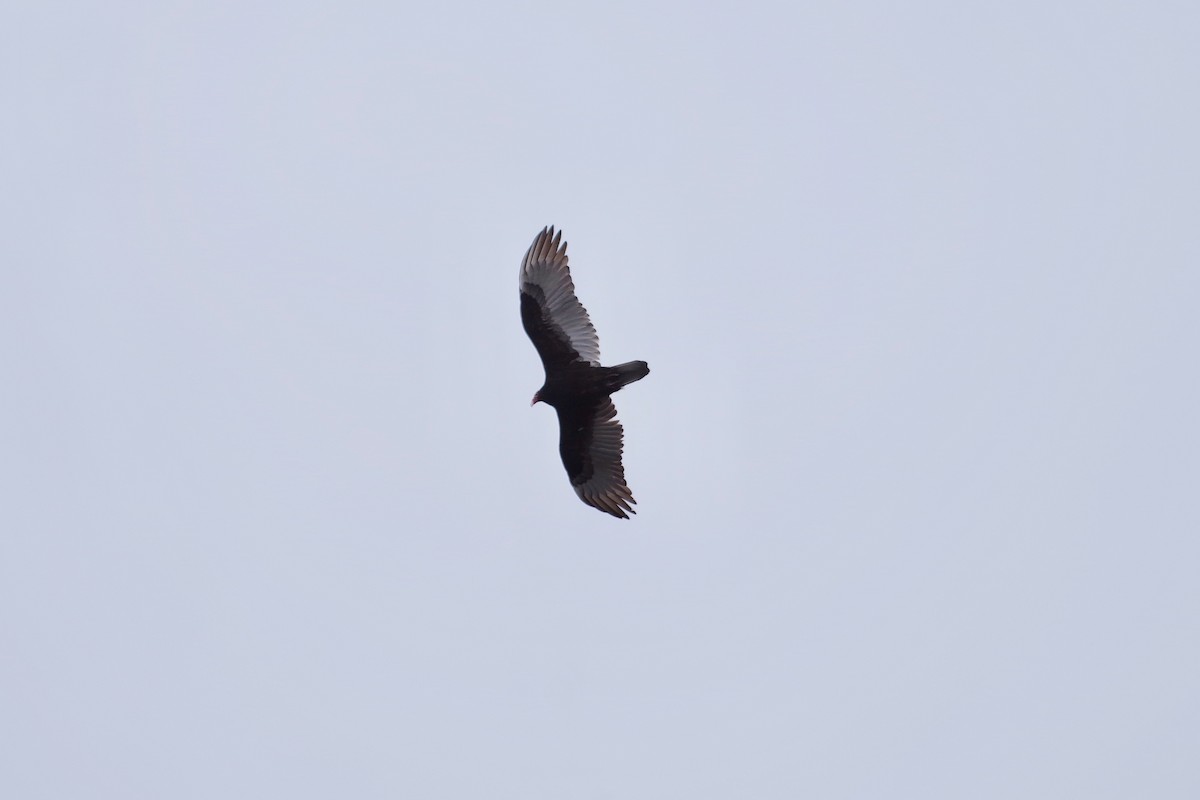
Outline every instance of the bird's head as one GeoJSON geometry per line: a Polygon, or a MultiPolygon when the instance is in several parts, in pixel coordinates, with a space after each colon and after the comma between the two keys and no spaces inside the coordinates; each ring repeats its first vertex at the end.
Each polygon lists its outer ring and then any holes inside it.
{"type": "Polygon", "coordinates": [[[530,404],[531,407],[535,405],[540,402],[543,402],[541,395],[539,390],[539,392],[535,392],[530,404]]]}

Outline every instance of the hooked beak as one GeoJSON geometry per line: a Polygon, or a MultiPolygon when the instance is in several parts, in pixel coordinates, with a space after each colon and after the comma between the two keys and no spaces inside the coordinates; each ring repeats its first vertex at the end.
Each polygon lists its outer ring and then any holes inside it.
{"type": "Polygon", "coordinates": [[[540,393],[535,393],[531,401],[530,405],[531,407],[542,401],[540,393]]]}

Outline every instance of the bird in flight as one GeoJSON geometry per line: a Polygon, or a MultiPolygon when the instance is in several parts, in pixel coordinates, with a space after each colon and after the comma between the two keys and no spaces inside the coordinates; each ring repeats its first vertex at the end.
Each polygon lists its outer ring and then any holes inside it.
{"type": "Polygon", "coordinates": [[[539,232],[522,261],[519,278],[522,323],[544,364],[545,382],[532,398],[531,406],[542,401],[556,409],[560,430],[560,455],[573,488],[584,503],[619,518],[628,519],[636,502],[626,482],[622,462],[623,432],[610,396],[624,386],[644,378],[650,372],[646,361],[633,361],[610,367],[601,366],[598,337],[585,308],[576,297],[568,265],[567,246],[551,226],[539,232]]]}

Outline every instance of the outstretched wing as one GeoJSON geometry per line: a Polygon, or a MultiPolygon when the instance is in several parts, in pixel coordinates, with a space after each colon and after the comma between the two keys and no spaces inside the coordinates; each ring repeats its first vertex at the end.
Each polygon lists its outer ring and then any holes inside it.
{"type": "Polygon", "coordinates": [[[605,397],[596,404],[557,408],[560,426],[560,454],[572,485],[582,502],[617,517],[628,519],[628,513],[636,513],[632,507],[636,502],[626,483],[621,459],[623,450],[623,429],[616,417],[616,410],[610,398],[605,397]]]}
{"type": "Polygon", "coordinates": [[[542,229],[525,255],[520,272],[521,317],[526,331],[536,348],[547,370],[577,361],[600,365],[598,337],[586,310],[576,297],[569,269],[565,242],[560,245],[561,235],[551,227],[542,229]]]}

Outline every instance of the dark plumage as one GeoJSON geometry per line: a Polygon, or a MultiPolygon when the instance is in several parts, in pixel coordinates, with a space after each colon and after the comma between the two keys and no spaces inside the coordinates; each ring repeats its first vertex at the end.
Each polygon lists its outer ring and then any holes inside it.
{"type": "Polygon", "coordinates": [[[621,459],[624,433],[609,395],[649,374],[647,362],[634,361],[611,367],[601,367],[597,334],[584,307],[575,296],[566,253],[566,243],[560,243],[562,234],[552,227],[543,229],[525,255],[520,272],[521,315],[525,329],[542,359],[547,378],[530,403],[544,402],[556,408],[560,427],[560,454],[573,488],[583,502],[619,518],[627,518],[635,501],[625,481],[621,459]]]}

